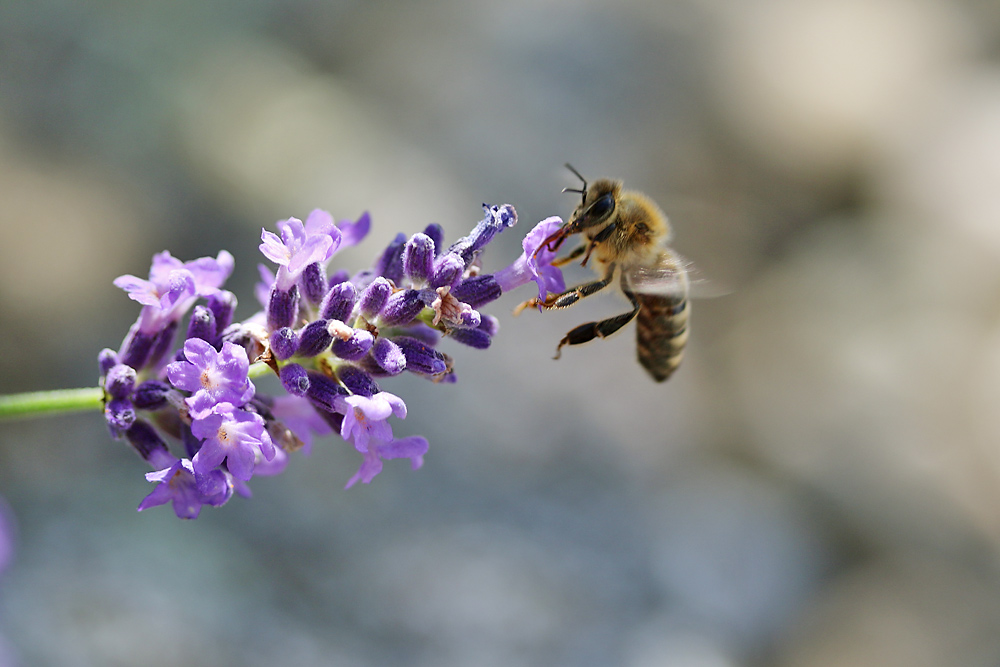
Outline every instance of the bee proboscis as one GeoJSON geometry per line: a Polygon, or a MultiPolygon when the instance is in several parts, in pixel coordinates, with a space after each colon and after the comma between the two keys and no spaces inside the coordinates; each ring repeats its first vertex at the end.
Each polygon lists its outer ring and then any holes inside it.
{"type": "Polygon", "coordinates": [[[567,223],[545,239],[541,246],[555,252],[569,236],[581,234],[585,242],[566,256],[551,263],[556,266],[565,265],[582,256],[582,267],[592,258],[600,279],[579,285],[558,294],[550,294],[543,300],[535,298],[521,304],[515,312],[531,307],[550,309],[566,308],[612,284],[617,278],[620,289],[633,307],[630,311],[604,320],[585,323],[569,331],[558,344],[555,358],[559,358],[563,346],[580,344],[611,335],[635,319],[636,323],[638,361],[659,383],[670,377],[681,363],[688,334],[688,314],[689,280],[684,260],[667,245],[671,237],[671,228],[667,218],[655,202],[641,192],[624,189],[620,180],[598,179],[590,185],[571,165],[567,166],[582,182],[582,188],[563,190],[582,194],[582,199],[567,223]]]}

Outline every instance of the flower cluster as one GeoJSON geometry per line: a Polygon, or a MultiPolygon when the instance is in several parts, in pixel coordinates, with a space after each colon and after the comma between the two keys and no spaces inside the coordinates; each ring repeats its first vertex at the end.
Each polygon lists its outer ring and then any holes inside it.
{"type": "Polygon", "coordinates": [[[229,252],[184,263],[165,252],[155,255],[148,280],[126,274],[114,282],[144,307],[117,352],[106,348],[99,355],[106,421],[114,437],[125,439],[154,469],[145,476],[157,486],[139,505],[140,510],[170,502],[180,518],[196,518],[203,505],[222,506],[235,492],[247,496],[252,475],[274,475],[284,470],[290,452],[310,447],[314,436],[337,433],[363,455],[360,468],[346,485],[372,482],[386,459],[407,458],[418,469],[429,444],[420,436],[395,438],[388,420],[407,416],[404,400],[378,386],[381,379],[408,371],[438,382],[455,382],[452,359],[436,347],[443,336],[485,350],[498,330],[497,319],[479,310],[506,291],[535,280],[541,293],[562,290],[562,274],[550,264],[553,254],[538,245],[562,223],[555,217],[542,222],[526,236],[522,257],[496,274],[481,274],[479,254],[495,236],[518,221],[513,206],[484,206],[486,216],[469,235],[446,247],[441,227],[433,224],[413,236],[397,235],[370,268],[352,276],[342,269],[328,274],[330,261],[338,250],[359,243],[371,225],[367,213],[356,221],[335,222],[329,213],[317,209],[303,222],[294,217],[277,223],[278,234],[263,230],[260,251],[278,267],[275,272],[262,265],[256,293],[263,309],[245,321],[234,322],[237,298],[222,287],[235,265],[229,252]],[[268,371],[277,375],[287,395],[269,396],[258,392],[251,378],[268,371]],[[183,342],[175,349],[176,332],[190,310],[183,342]]]}

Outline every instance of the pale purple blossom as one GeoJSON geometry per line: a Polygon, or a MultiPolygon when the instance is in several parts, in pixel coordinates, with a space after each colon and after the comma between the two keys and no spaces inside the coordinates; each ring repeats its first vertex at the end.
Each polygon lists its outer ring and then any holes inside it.
{"type": "Polygon", "coordinates": [[[335,226],[323,227],[317,221],[312,232],[308,232],[300,219],[290,218],[276,223],[281,237],[262,228],[260,251],[269,259],[279,265],[276,277],[276,288],[281,291],[289,291],[305,267],[314,262],[326,261],[340,245],[340,230],[335,226]]]}
{"type": "Polygon", "coordinates": [[[202,475],[196,472],[191,460],[185,458],[176,460],[166,468],[146,474],[146,479],[157,484],[156,488],[142,500],[138,507],[138,512],[170,502],[177,517],[185,519],[195,519],[199,515],[202,505],[220,506],[227,502],[233,492],[233,479],[222,470],[212,470],[202,475]]]}
{"type": "Polygon", "coordinates": [[[337,398],[335,404],[338,410],[345,415],[341,429],[341,437],[346,440],[353,439],[354,445],[358,451],[367,452],[371,440],[388,441],[392,439],[392,431],[387,421],[390,416],[394,415],[401,419],[406,418],[406,405],[399,397],[387,392],[379,392],[370,397],[355,395],[337,398]]]}
{"type": "Polygon", "coordinates": [[[238,409],[228,404],[220,404],[209,414],[192,422],[191,430],[195,437],[202,441],[201,447],[192,460],[195,471],[205,474],[226,461],[228,470],[238,479],[246,481],[252,477],[258,455],[269,461],[275,457],[275,448],[266,430],[263,419],[256,413],[238,409]]]}
{"type": "Polygon", "coordinates": [[[241,406],[254,397],[255,387],[248,377],[249,361],[245,349],[227,341],[223,343],[221,351],[216,351],[212,345],[200,339],[194,338],[186,341],[183,350],[186,361],[179,361],[169,364],[166,370],[168,379],[178,389],[193,392],[186,402],[193,417],[198,418],[205,416],[218,404],[225,403],[241,406]]]}
{"type": "Polygon", "coordinates": [[[370,483],[383,469],[382,459],[407,458],[411,459],[411,467],[415,470],[420,468],[423,464],[423,456],[428,450],[428,441],[420,436],[412,436],[387,442],[381,441],[372,443],[364,454],[364,460],[357,473],[349,479],[345,488],[350,488],[359,481],[366,484],[370,483]]]}
{"type": "Polygon", "coordinates": [[[113,282],[116,286],[126,291],[130,298],[144,305],[138,324],[138,330],[147,334],[160,330],[166,321],[180,319],[198,297],[206,297],[218,291],[232,272],[235,264],[233,256],[223,249],[216,258],[205,257],[184,263],[164,251],[154,256],[148,281],[132,275],[122,275],[113,282]]]}
{"type": "Polygon", "coordinates": [[[551,262],[555,259],[556,253],[543,245],[546,239],[564,224],[559,217],[553,216],[538,223],[525,237],[522,243],[523,253],[512,265],[495,273],[494,277],[504,293],[531,281],[535,281],[539,290],[539,299],[544,299],[547,293],[559,293],[565,290],[565,284],[562,272],[558,267],[552,266],[551,262]]]}

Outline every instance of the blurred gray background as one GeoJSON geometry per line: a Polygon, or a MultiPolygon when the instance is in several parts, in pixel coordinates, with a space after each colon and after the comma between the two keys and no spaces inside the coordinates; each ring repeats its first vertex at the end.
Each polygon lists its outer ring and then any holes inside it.
{"type": "MultiPolygon", "coordinates": [[[[634,362],[634,330],[551,358],[558,339],[576,324],[625,309],[610,293],[557,313],[509,315],[530,286],[492,306],[503,328],[487,353],[451,346],[461,383],[436,387],[412,376],[384,383],[411,407],[396,435],[425,434],[432,446],[422,471],[392,461],[371,486],[342,490],[360,458],[338,439],[324,440],[279,477],[253,480],[254,495],[181,523],[167,507],[137,514],[147,467],[91,414],[0,424],[0,487],[19,523],[16,560],[0,579],[0,636],[13,665],[63,665],[752,666],[997,665],[1000,654],[1000,7],[991,0],[704,0],[600,2],[278,0],[141,2],[0,2],[0,392],[95,385],[97,350],[117,346],[139,309],[110,283],[120,273],[146,274],[152,254],[166,248],[185,260],[230,249],[238,261],[230,286],[250,316],[261,226],[323,206],[344,219],[370,209],[375,226],[367,243],[337,255],[339,267],[362,269],[392,235],[439,221],[453,240],[481,218],[480,202],[515,204],[522,222],[489,247],[487,271],[512,262],[531,224],[574,207],[566,160],[590,177],[615,176],[655,197],[675,224],[675,245],[725,297],[694,302],[690,354],[673,380],[656,386],[634,362]]],[[[576,266],[569,281],[590,278],[576,266]]]]}

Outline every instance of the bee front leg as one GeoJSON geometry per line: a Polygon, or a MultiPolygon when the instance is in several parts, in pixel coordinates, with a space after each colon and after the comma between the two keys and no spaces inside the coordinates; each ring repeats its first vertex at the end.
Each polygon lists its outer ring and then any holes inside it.
{"type": "MultiPolygon", "coordinates": [[[[527,308],[540,306],[544,309],[561,309],[571,306],[579,300],[601,290],[611,282],[615,269],[615,264],[611,263],[608,267],[603,279],[579,285],[562,293],[548,295],[543,301],[536,297],[524,302],[515,308],[514,312],[515,316],[527,308]]],[[[586,246],[582,246],[580,251],[582,255],[586,246]]]]}
{"type": "Polygon", "coordinates": [[[571,253],[564,257],[551,261],[551,266],[560,267],[568,264],[581,255],[587,250],[587,245],[581,245],[573,250],[571,253]]]}
{"type": "Polygon", "coordinates": [[[561,349],[566,345],[576,345],[585,343],[597,338],[604,338],[616,332],[634,319],[640,310],[640,304],[633,294],[626,292],[633,306],[631,311],[614,317],[599,321],[585,323],[576,327],[566,334],[557,347],[554,359],[559,359],[561,355],[561,349]]]}

